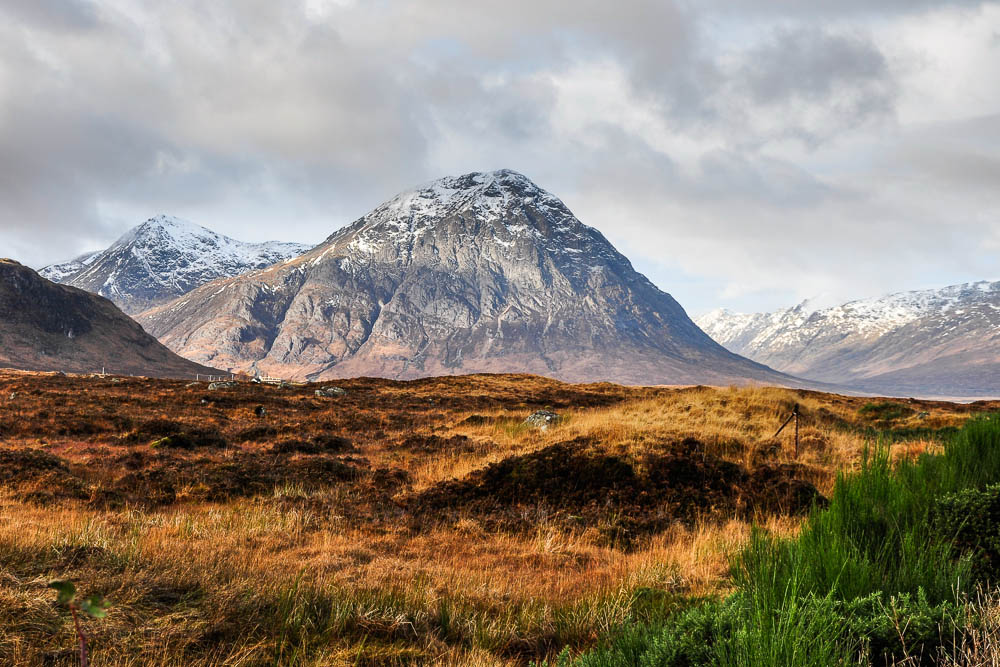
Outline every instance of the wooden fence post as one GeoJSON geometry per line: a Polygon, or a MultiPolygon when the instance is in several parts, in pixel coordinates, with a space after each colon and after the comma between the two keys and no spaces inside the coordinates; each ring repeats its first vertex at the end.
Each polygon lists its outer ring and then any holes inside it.
{"type": "Polygon", "coordinates": [[[799,427],[800,405],[795,403],[792,412],[789,416],[782,424],[772,437],[777,438],[787,425],[794,420],[795,433],[794,434],[794,456],[797,460],[799,452],[799,427]]]}

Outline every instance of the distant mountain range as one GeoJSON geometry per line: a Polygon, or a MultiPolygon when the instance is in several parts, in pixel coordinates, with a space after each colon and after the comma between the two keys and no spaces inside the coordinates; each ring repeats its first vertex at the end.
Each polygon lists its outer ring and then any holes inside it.
{"type": "Polygon", "coordinates": [[[166,348],[108,300],[76,288],[54,284],[31,269],[11,260],[0,259],[0,367],[26,370],[92,373],[105,369],[110,373],[185,378],[192,378],[198,373],[219,373],[212,369],[181,358],[166,348]]]}
{"type": "Polygon", "coordinates": [[[516,172],[503,170],[444,178],[394,197],[314,248],[292,243],[243,243],[173,217],[158,215],[132,230],[107,249],[43,268],[42,276],[110,298],[176,353],[201,364],[239,371],[312,379],[365,375],[404,378],[475,372],[531,372],[571,381],[609,381],[638,384],[722,384],[756,382],[794,386],[831,386],[881,394],[959,397],[1000,396],[1000,283],[983,282],[893,295],[816,310],[807,303],[769,313],[742,314],[720,309],[692,322],[678,303],[644,277],[596,230],[581,223],[559,199],[516,172]]]}
{"type": "Polygon", "coordinates": [[[442,179],[394,197],[305,254],[266,269],[212,282],[138,316],[144,327],[172,349],[190,359],[222,368],[308,379],[369,375],[403,378],[475,372],[531,372],[572,381],[610,381],[647,384],[728,383],[755,382],[797,385],[798,381],[729,352],[701,332],[676,301],[640,274],[598,231],[581,223],[561,201],[517,172],[506,170],[442,179]]]}
{"type": "Polygon", "coordinates": [[[135,314],[183,295],[195,288],[222,277],[230,277],[271,265],[299,255],[310,248],[306,245],[280,242],[244,243],[175,217],[161,215],[150,219],[129,231],[106,250],[84,255],[73,260],[45,267],[38,272],[52,281],[77,287],[108,298],[128,314],[135,314]]]}
{"type": "Polygon", "coordinates": [[[1000,282],[976,282],[938,289],[898,293],[880,298],[849,302],[832,308],[814,309],[806,303],[770,313],[741,314],[719,309],[696,320],[701,328],[727,349],[790,374],[877,393],[955,397],[1000,396],[1000,282]]]}

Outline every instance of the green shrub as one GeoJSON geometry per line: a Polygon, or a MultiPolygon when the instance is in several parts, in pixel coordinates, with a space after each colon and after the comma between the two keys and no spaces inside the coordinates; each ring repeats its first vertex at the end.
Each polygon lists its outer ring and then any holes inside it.
{"type": "Polygon", "coordinates": [[[717,639],[714,659],[710,664],[726,667],[755,667],[761,665],[793,665],[803,667],[824,667],[854,664],[862,643],[849,633],[849,627],[837,602],[831,596],[819,597],[811,593],[803,595],[792,583],[777,600],[765,595],[758,595],[753,591],[742,591],[731,598],[733,620],[731,633],[717,639]]]}
{"type": "Polygon", "coordinates": [[[943,539],[953,540],[956,548],[973,555],[977,579],[995,579],[1000,565],[1000,484],[994,484],[981,489],[968,489],[945,495],[937,501],[934,513],[934,524],[937,534],[943,539]]]}
{"type": "Polygon", "coordinates": [[[593,651],[574,659],[567,648],[556,661],[557,667],[616,667],[620,665],[633,665],[637,667],[669,666],[674,667],[691,667],[713,663],[717,648],[715,644],[718,638],[732,635],[731,623],[734,617],[724,602],[712,601],[677,613],[655,625],[629,624],[593,651]]]}
{"type": "Polygon", "coordinates": [[[887,600],[877,593],[840,604],[840,612],[851,635],[864,641],[867,661],[874,664],[890,664],[895,660],[905,659],[918,660],[922,664],[933,665],[940,648],[952,641],[958,631],[956,619],[960,618],[960,607],[951,601],[932,605],[921,588],[916,595],[904,594],[892,596],[887,600]]]}

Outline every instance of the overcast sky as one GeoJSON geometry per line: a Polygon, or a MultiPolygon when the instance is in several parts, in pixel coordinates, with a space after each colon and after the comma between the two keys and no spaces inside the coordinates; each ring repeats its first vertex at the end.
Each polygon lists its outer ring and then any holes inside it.
{"type": "Polygon", "coordinates": [[[3,0],[0,4],[0,253],[36,267],[110,244],[120,233],[159,212],[177,215],[240,239],[317,242],[399,191],[443,175],[504,168],[517,169],[564,200],[582,221],[601,230],[643,272],[695,315],[717,307],[748,311],[787,306],[809,296],[830,303],[889,292],[1000,277],[1000,3],[843,0],[617,0],[475,2],[467,0],[275,0],[142,2],[137,0],[3,0]]]}

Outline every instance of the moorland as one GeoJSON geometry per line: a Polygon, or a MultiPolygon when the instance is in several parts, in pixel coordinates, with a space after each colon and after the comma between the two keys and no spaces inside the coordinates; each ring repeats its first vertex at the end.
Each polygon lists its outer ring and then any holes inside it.
{"type": "Polygon", "coordinates": [[[316,395],[321,385],[238,384],[211,389],[206,383],[3,371],[0,375],[0,664],[74,665],[80,660],[73,623],[47,584],[64,579],[112,604],[105,618],[83,620],[92,665],[561,664],[885,664],[988,663],[1000,606],[992,594],[991,523],[971,534],[956,517],[990,516],[1000,480],[1000,428],[989,416],[1000,404],[866,398],[769,387],[626,387],[609,384],[573,385],[527,375],[475,375],[400,382],[366,378],[337,381],[338,390],[316,395]],[[773,436],[797,404],[801,413],[797,454],[791,427],[773,436]],[[540,409],[559,415],[546,425],[525,422],[540,409]]]}

